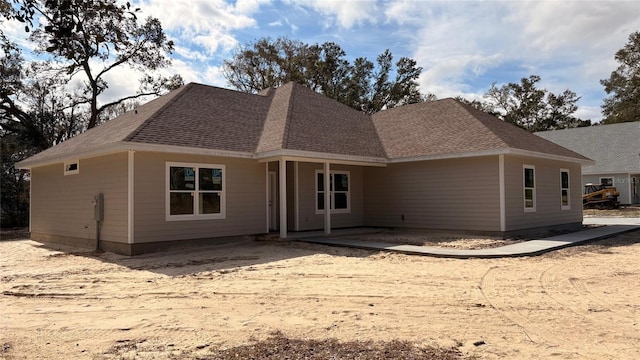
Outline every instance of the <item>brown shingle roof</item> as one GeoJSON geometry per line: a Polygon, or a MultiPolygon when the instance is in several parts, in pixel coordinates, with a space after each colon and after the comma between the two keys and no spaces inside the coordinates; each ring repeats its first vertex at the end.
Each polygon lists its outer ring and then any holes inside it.
{"type": "Polygon", "coordinates": [[[148,102],[138,107],[134,110],[128,112],[74,137],[41,152],[25,160],[25,162],[33,163],[46,162],[53,159],[69,158],[92,150],[98,150],[113,144],[124,140],[134,132],[152,116],[160,111],[188,88],[189,87],[185,86],[148,102]]]}
{"type": "Polygon", "coordinates": [[[282,149],[283,147],[287,124],[289,117],[290,100],[293,87],[289,83],[277,89],[272,89],[268,92],[263,90],[262,94],[272,97],[271,104],[267,113],[259,143],[256,152],[264,152],[282,149]]]}
{"type": "Polygon", "coordinates": [[[254,152],[257,146],[263,126],[264,120],[269,104],[269,98],[263,96],[245,93],[209,86],[191,83],[185,86],[180,96],[175,99],[171,105],[151,116],[140,128],[125,139],[125,141],[154,144],[182,146],[197,148],[244,152],[254,152]]]}
{"type": "Polygon", "coordinates": [[[501,149],[516,149],[586,160],[583,156],[548,141],[539,141],[540,138],[524,130],[500,120],[495,117],[452,99],[445,99],[437,101],[408,105],[375,113],[372,118],[389,159],[452,154],[459,154],[501,149]]]}
{"type": "Polygon", "coordinates": [[[293,89],[290,101],[290,112],[283,147],[285,149],[338,154],[384,158],[386,156],[384,150],[369,116],[334,100],[321,95],[302,85],[291,83],[293,89]]]}
{"type": "Polygon", "coordinates": [[[68,158],[92,152],[99,153],[111,145],[126,144],[153,144],[258,154],[276,150],[291,150],[382,159],[396,159],[447,154],[451,155],[499,149],[518,149],[584,160],[585,157],[454,100],[449,99],[403,106],[369,116],[296,83],[288,83],[276,89],[268,89],[257,95],[192,83],[169,93],[65,142],[31,157],[18,165],[27,167],[68,158]]]}

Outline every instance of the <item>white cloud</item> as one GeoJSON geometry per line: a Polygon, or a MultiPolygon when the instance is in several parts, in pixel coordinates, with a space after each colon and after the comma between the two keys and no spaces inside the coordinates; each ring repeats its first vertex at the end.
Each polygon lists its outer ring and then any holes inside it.
{"type": "Polygon", "coordinates": [[[143,74],[135,70],[125,66],[126,67],[121,67],[105,74],[104,78],[109,84],[109,88],[102,93],[99,98],[99,103],[104,104],[120,99],[126,96],[135,95],[139,88],[139,80],[143,74]]]}
{"type": "Polygon", "coordinates": [[[268,4],[272,1],[268,0],[237,0],[235,7],[236,12],[241,13],[246,15],[250,15],[255,14],[259,10],[261,6],[268,4]]]}
{"type": "Polygon", "coordinates": [[[298,26],[290,22],[288,18],[286,17],[282,17],[284,18],[266,24],[270,27],[281,27],[286,24],[290,29],[292,34],[296,34],[299,28],[298,26]]]}
{"type": "Polygon", "coordinates": [[[578,109],[574,115],[575,117],[586,120],[592,120],[592,122],[598,122],[602,119],[601,108],[593,106],[587,106],[581,105],[578,109]]]}
{"type": "Polygon", "coordinates": [[[394,22],[400,25],[419,25],[424,16],[431,17],[432,15],[430,8],[422,6],[419,11],[416,11],[416,0],[397,0],[389,4],[384,13],[388,22],[394,22]]]}
{"type": "Polygon", "coordinates": [[[256,27],[257,21],[251,16],[259,9],[260,5],[268,3],[268,1],[260,0],[239,0],[234,6],[222,0],[200,0],[168,2],[161,0],[148,0],[139,4],[142,9],[144,16],[154,16],[160,20],[165,30],[176,38],[176,42],[189,46],[194,44],[203,48],[206,54],[213,54],[219,50],[227,51],[237,45],[237,41],[231,33],[236,30],[256,27]]]}
{"type": "Polygon", "coordinates": [[[172,64],[169,68],[165,70],[167,74],[163,73],[166,76],[174,74],[180,74],[182,77],[185,83],[196,82],[200,83],[204,82],[202,75],[202,69],[205,66],[197,66],[198,63],[194,62],[188,62],[176,59],[172,63],[172,64]]]}
{"type": "Polygon", "coordinates": [[[386,14],[389,21],[411,21],[410,17],[404,16],[408,10],[416,18],[422,19],[419,26],[409,37],[410,47],[414,49],[412,56],[424,70],[420,80],[422,90],[436,93],[439,97],[460,95],[462,93],[475,91],[468,86],[471,80],[502,64],[508,57],[503,48],[506,42],[513,43],[507,34],[502,35],[496,28],[501,22],[500,10],[493,7],[482,7],[475,3],[471,4],[450,3],[446,4],[426,2],[412,8],[407,7],[407,1],[402,1],[395,6],[391,6],[386,14]]]}
{"type": "MultiPolygon", "coordinates": [[[[440,97],[452,97],[474,92],[468,82],[469,78],[484,73],[486,69],[501,63],[501,54],[485,55],[469,55],[461,54],[447,57],[446,61],[437,61],[430,64],[423,72],[419,80],[422,89],[436,94],[440,97]]],[[[418,55],[418,59],[429,55],[427,54],[423,56],[418,55]]]]}
{"type": "Polygon", "coordinates": [[[323,0],[319,1],[315,0],[289,0],[288,3],[316,11],[326,16],[325,23],[325,27],[331,27],[336,24],[347,29],[351,28],[355,25],[361,25],[365,23],[377,23],[377,18],[378,8],[376,2],[363,0],[323,0]]]}
{"type": "MultiPolygon", "coordinates": [[[[488,89],[493,81],[500,83],[517,82],[520,78],[535,74],[542,76],[542,86],[556,93],[568,88],[583,97],[584,103],[594,104],[594,98],[601,87],[598,80],[608,77],[615,66],[614,55],[626,42],[630,33],[640,28],[640,6],[634,1],[513,1],[459,2],[396,0],[388,3],[384,13],[386,24],[405,29],[407,47],[415,51],[411,55],[424,69],[420,82],[422,91],[434,92],[440,97],[463,94],[473,96],[488,89]],[[477,82],[482,77],[484,84],[477,82]]],[[[580,109],[587,118],[596,119],[599,107],[588,105],[580,109]]]]}
{"type": "Polygon", "coordinates": [[[188,47],[176,45],[174,49],[174,53],[184,58],[189,60],[202,61],[206,61],[209,59],[208,58],[204,53],[200,52],[188,47]]]}
{"type": "Polygon", "coordinates": [[[204,76],[205,83],[210,85],[222,87],[227,87],[228,85],[226,80],[222,74],[222,67],[216,66],[208,66],[204,72],[204,76]]]}
{"type": "Polygon", "coordinates": [[[15,20],[8,20],[0,19],[0,26],[4,35],[6,36],[8,40],[16,44],[21,49],[22,57],[27,62],[43,60],[47,56],[42,56],[33,52],[37,49],[37,45],[29,40],[30,32],[25,32],[25,24],[15,20]]]}
{"type": "Polygon", "coordinates": [[[222,0],[197,0],[170,2],[159,0],[142,0],[137,6],[142,7],[143,15],[157,17],[161,22],[165,31],[172,39],[176,45],[170,72],[180,74],[186,82],[202,82],[215,85],[224,85],[226,81],[222,78],[218,67],[210,65],[216,63],[238,45],[234,32],[255,28],[259,25],[253,16],[259,11],[261,6],[269,4],[270,0],[239,0],[233,3],[222,0]]]}
{"type": "Polygon", "coordinates": [[[559,50],[563,52],[590,51],[589,47],[600,50],[605,49],[615,51],[618,47],[614,39],[627,36],[640,25],[638,17],[640,13],[640,5],[633,1],[577,1],[534,1],[519,3],[509,3],[510,22],[514,24],[522,24],[522,39],[527,39],[531,48],[535,48],[542,55],[552,55],[559,50]]]}
{"type": "MultiPolygon", "coordinates": [[[[479,99],[494,81],[500,84],[537,74],[542,77],[542,86],[556,93],[568,88],[583,97],[580,110],[584,117],[595,119],[599,111],[599,103],[604,95],[599,80],[607,77],[616,66],[613,56],[627,41],[629,34],[640,29],[640,8],[635,1],[501,1],[335,0],[285,0],[273,2],[266,0],[197,0],[170,2],[163,0],[134,0],[134,6],[142,8],[141,20],[150,15],[159,18],[167,34],[176,44],[173,65],[164,72],[181,74],[185,80],[227,86],[221,72],[221,60],[228,57],[240,41],[263,36],[279,36],[289,31],[305,42],[337,41],[351,57],[366,56],[372,59],[387,47],[397,56],[407,56],[415,59],[424,70],[419,80],[423,92],[433,92],[439,97],[462,95],[471,99],[479,99]]],[[[113,87],[107,95],[136,91],[138,77],[124,70],[121,75],[110,78],[113,87]]],[[[25,38],[21,23],[4,22],[3,30],[26,47],[31,45],[25,38]]]]}

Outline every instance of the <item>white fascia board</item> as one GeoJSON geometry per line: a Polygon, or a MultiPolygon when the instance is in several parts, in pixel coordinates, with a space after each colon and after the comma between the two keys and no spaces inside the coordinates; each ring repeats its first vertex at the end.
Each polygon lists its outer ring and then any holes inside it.
{"type": "Polygon", "coordinates": [[[506,149],[495,149],[491,150],[473,152],[463,153],[444,154],[440,154],[399,158],[390,159],[388,163],[395,163],[414,162],[421,161],[438,160],[449,159],[466,158],[473,157],[490,156],[494,156],[504,154],[506,149]]]}
{"type": "Polygon", "coordinates": [[[254,158],[254,153],[250,152],[245,152],[221,150],[179,146],[142,143],[130,142],[123,142],[122,145],[127,150],[155,152],[179,154],[200,155],[224,157],[243,158],[250,159],[254,158]]]}
{"type": "Polygon", "coordinates": [[[370,157],[284,149],[265,152],[257,154],[250,152],[242,152],[168,145],[128,142],[123,141],[85,151],[33,161],[25,160],[16,164],[18,169],[27,169],[59,163],[72,159],[82,159],[126,151],[141,151],[226,157],[256,159],[261,163],[280,160],[284,157],[286,161],[293,161],[322,163],[329,161],[333,164],[385,167],[389,164],[420,161],[503,155],[516,155],[562,161],[587,165],[595,165],[593,160],[580,159],[511,148],[486,150],[473,152],[448,154],[440,154],[390,159],[379,157],[370,157]]]}
{"type": "Polygon", "coordinates": [[[501,149],[494,149],[471,152],[461,153],[440,154],[390,159],[388,163],[397,163],[423,161],[435,160],[452,159],[476,157],[488,156],[507,155],[521,156],[538,158],[568,162],[577,163],[584,165],[592,165],[596,162],[592,160],[581,159],[543,153],[525,150],[510,148],[505,148],[501,149]]]}
{"type": "Polygon", "coordinates": [[[127,151],[128,149],[120,148],[119,143],[115,143],[104,146],[102,146],[85,151],[75,152],[70,154],[66,153],[62,155],[58,155],[38,160],[32,160],[26,159],[16,164],[16,169],[31,169],[35,167],[39,167],[61,163],[70,160],[81,160],[94,157],[106,155],[127,151]]]}
{"type": "Polygon", "coordinates": [[[369,166],[386,167],[388,162],[387,158],[357,156],[353,155],[348,155],[324,153],[296,150],[274,150],[256,155],[255,157],[260,162],[266,162],[277,161],[284,158],[284,160],[289,161],[324,163],[328,161],[332,164],[354,165],[361,166],[369,166]]]}
{"type": "Polygon", "coordinates": [[[582,175],[624,175],[624,176],[637,173],[640,172],[640,171],[635,171],[621,170],[619,171],[590,171],[588,172],[582,171],[582,175]]]}
{"type": "Polygon", "coordinates": [[[589,159],[583,159],[563,156],[550,154],[531,151],[527,150],[517,149],[508,149],[511,150],[507,154],[515,155],[533,157],[561,161],[573,163],[577,163],[583,165],[594,165],[596,161],[589,159]]]}
{"type": "Polygon", "coordinates": [[[164,153],[200,155],[239,158],[245,158],[250,159],[255,158],[253,153],[189,147],[129,142],[118,142],[111,144],[91,149],[91,150],[61,155],[34,161],[26,160],[19,162],[16,167],[19,169],[27,169],[61,163],[71,159],[78,160],[122,152],[133,151],[159,152],[164,153]]]}

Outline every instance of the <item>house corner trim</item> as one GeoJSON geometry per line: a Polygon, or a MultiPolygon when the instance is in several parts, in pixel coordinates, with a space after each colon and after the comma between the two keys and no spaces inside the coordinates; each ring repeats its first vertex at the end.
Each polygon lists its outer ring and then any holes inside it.
{"type": "Polygon", "coordinates": [[[128,196],[127,194],[128,202],[128,243],[130,244],[134,243],[134,169],[134,157],[135,151],[130,150],[128,153],[128,173],[127,186],[128,196]]]}
{"type": "Polygon", "coordinates": [[[502,153],[499,157],[499,197],[500,205],[499,203],[500,209],[500,231],[505,233],[506,229],[506,208],[505,185],[505,175],[504,160],[504,156],[502,153]]]}

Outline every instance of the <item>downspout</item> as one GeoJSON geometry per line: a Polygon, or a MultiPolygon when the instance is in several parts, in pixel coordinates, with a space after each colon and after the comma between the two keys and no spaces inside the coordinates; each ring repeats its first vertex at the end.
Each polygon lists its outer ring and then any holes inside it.
{"type": "Polygon", "coordinates": [[[96,251],[100,251],[100,230],[101,222],[100,220],[96,220],[96,251]]]}
{"type": "Polygon", "coordinates": [[[94,218],[96,222],[96,251],[100,251],[100,241],[101,225],[103,220],[104,214],[104,197],[102,193],[101,193],[94,197],[92,204],[94,205],[94,218]]]}

